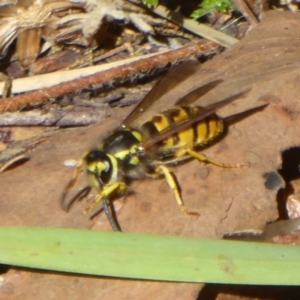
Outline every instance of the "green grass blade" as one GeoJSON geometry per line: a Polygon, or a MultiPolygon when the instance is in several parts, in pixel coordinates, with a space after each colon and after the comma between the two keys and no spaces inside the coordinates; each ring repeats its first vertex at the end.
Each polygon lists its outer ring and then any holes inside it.
{"type": "Polygon", "coordinates": [[[272,244],[200,239],[179,237],[95,231],[68,229],[45,228],[9,227],[0,227],[0,263],[33,268],[98,275],[145,279],[176,281],[220,283],[251,284],[300,285],[300,247],[296,246],[276,245],[272,244]]]}

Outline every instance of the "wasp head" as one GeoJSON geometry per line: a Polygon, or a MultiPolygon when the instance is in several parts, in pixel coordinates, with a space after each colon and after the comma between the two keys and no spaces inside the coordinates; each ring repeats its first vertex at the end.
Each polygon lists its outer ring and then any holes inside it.
{"type": "Polygon", "coordinates": [[[113,183],[116,181],[118,166],[117,161],[115,157],[109,154],[106,154],[104,151],[97,149],[91,151],[86,155],[85,159],[87,168],[87,172],[92,176],[93,180],[93,185],[100,187],[113,183]]]}

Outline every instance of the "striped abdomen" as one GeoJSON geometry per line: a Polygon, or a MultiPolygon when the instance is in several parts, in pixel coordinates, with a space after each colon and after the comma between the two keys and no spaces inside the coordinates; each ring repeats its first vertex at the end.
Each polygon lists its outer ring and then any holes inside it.
{"type": "MultiPolygon", "coordinates": [[[[215,114],[212,114],[188,128],[177,133],[157,145],[161,150],[165,149],[173,150],[185,147],[194,148],[203,146],[213,141],[223,133],[224,129],[224,123],[222,119],[215,114]]],[[[164,112],[156,115],[150,120],[144,123],[141,128],[145,135],[150,136],[157,133],[186,119],[192,117],[202,111],[204,108],[196,106],[183,106],[181,107],[175,107],[164,112]]]]}

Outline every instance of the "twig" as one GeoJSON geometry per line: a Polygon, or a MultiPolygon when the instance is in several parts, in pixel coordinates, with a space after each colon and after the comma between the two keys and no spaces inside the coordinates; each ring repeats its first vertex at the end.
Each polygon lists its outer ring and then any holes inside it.
{"type": "Polygon", "coordinates": [[[166,63],[175,62],[192,57],[199,54],[214,50],[218,47],[215,43],[206,41],[200,41],[200,42],[182,47],[178,49],[164,52],[145,58],[138,58],[138,60],[103,71],[87,76],[63,83],[41,90],[29,92],[25,94],[16,96],[2,100],[0,103],[0,112],[10,111],[14,111],[30,105],[34,105],[42,103],[46,101],[50,98],[58,97],[67,93],[70,93],[88,86],[105,82],[110,83],[117,79],[132,75],[132,74],[154,68],[158,68],[166,65],[166,63]]]}
{"type": "Polygon", "coordinates": [[[246,2],[245,4],[245,0],[234,0],[235,4],[240,12],[242,13],[245,18],[246,18],[250,25],[252,27],[256,26],[259,23],[257,19],[253,13],[249,8],[247,4],[246,2]]]}
{"type": "Polygon", "coordinates": [[[109,51],[103,54],[96,57],[94,57],[93,62],[96,63],[102,60],[104,60],[118,54],[122,52],[126,51],[130,52],[128,51],[128,47],[125,43],[124,45],[120,46],[109,51]]]}

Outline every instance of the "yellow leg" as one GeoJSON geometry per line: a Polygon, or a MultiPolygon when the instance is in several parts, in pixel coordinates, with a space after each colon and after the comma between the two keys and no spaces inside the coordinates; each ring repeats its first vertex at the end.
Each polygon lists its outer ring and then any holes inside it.
{"type": "Polygon", "coordinates": [[[181,149],[176,153],[176,157],[181,157],[187,154],[201,162],[206,163],[210,163],[219,167],[226,168],[238,168],[242,166],[239,164],[226,164],[218,162],[205,156],[204,154],[200,153],[197,152],[191,149],[181,149]]]}
{"type": "Polygon", "coordinates": [[[185,206],[182,199],[180,194],[178,185],[177,185],[176,181],[171,173],[167,167],[163,166],[158,166],[155,170],[155,172],[159,174],[163,174],[170,187],[173,191],[175,195],[176,200],[181,209],[184,214],[191,216],[199,216],[199,214],[195,212],[189,212],[185,206]]]}
{"type": "Polygon", "coordinates": [[[101,202],[103,198],[107,198],[116,191],[124,192],[127,188],[126,184],[123,182],[117,182],[113,184],[108,186],[104,186],[102,189],[101,193],[98,194],[89,206],[89,207],[85,209],[85,213],[94,208],[97,204],[101,202]]]}

